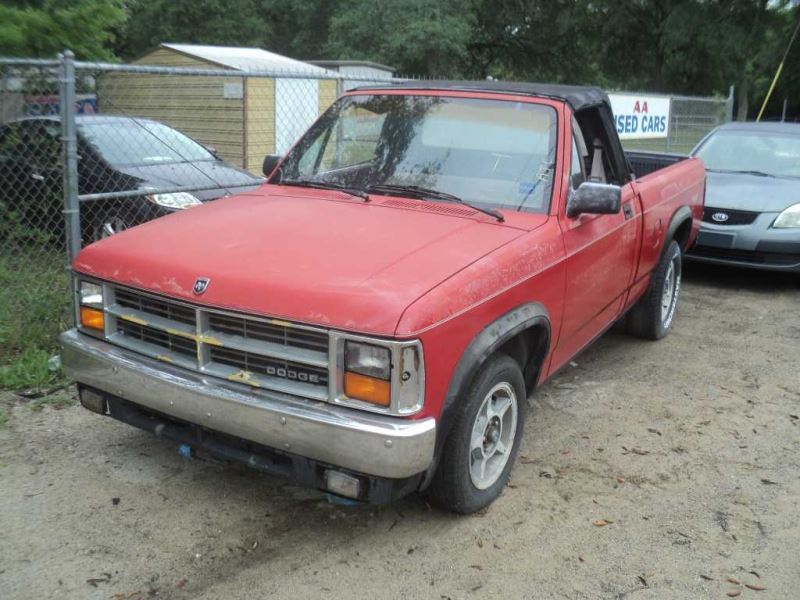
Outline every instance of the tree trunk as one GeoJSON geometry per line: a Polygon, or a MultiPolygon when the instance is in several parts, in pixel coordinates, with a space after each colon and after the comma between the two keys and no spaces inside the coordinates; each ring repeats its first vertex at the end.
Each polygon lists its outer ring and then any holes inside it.
{"type": "Polygon", "coordinates": [[[736,121],[746,121],[748,116],[749,104],[748,100],[750,83],[748,75],[744,73],[738,85],[737,104],[737,108],[736,121]]]}

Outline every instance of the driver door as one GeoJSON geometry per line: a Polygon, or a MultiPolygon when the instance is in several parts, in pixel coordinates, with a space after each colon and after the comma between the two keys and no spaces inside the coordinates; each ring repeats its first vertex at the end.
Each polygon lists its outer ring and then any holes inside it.
{"type": "MultiPolygon", "coordinates": [[[[638,234],[633,222],[637,203],[632,185],[628,183],[622,187],[621,211],[616,214],[582,214],[572,217],[566,215],[567,200],[580,184],[587,180],[585,160],[587,153],[577,137],[573,136],[570,163],[570,189],[561,200],[558,218],[564,241],[566,257],[566,280],[564,310],[559,344],[555,352],[553,365],[556,369],[603,332],[618,317],[635,268],[638,234]]],[[[576,125],[577,135],[582,135],[576,125]]]]}

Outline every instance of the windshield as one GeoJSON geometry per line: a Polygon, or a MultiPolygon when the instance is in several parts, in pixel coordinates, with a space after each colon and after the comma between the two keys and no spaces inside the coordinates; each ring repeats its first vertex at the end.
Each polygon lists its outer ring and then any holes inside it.
{"type": "Polygon", "coordinates": [[[761,131],[723,131],[717,132],[708,138],[695,154],[703,160],[708,170],[751,172],[759,172],[778,177],[800,177],[800,135],[785,134],[761,131]]]}
{"type": "Polygon", "coordinates": [[[282,180],[309,180],[348,186],[362,191],[373,186],[414,186],[456,196],[466,202],[485,208],[546,212],[549,207],[556,140],[556,114],[554,108],[545,105],[508,101],[412,95],[361,95],[342,98],[307,132],[286,158],[281,169],[282,180]]]}
{"type": "Polygon", "coordinates": [[[114,166],[160,164],[193,161],[214,160],[214,156],[202,146],[178,131],[161,123],[132,118],[98,122],[80,123],[79,128],[82,135],[109,164],[114,166]]]}

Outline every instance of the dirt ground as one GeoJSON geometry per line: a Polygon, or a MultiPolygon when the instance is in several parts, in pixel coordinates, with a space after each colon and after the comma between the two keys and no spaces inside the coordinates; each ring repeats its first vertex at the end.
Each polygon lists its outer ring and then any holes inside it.
{"type": "Polygon", "coordinates": [[[322,495],[239,467],[180,457],[175,445],[74,406],[35,412],[6,393],[0,401],[11,406],[9,423],[0,429],[0,598],[206,599],[303,598],[701,598],[798,598],[800,590],[800,287],[790,278],[693,266],[688,266],[673,332],[660,343],[647,343],[611,332],[576,359],[574,364],[534,394],[520,460],[502,497],[483,514],[459,518],[431,508],[417,495],[387,508],[330,505],[322,495]]]}

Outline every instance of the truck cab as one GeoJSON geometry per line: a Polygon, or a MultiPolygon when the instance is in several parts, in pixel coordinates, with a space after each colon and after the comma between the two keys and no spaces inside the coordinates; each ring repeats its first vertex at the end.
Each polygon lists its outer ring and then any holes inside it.
{"type": "Polygon", "coordinates": [[[680,287],[681,255],[695,239],[702,212],[705,172],[699,159],[677,160],[638,178],[618,139],[607,96],[597,88],[497,82],[420,82],[350,91],[321,116],[284,157],[265,160],[267,182],[255,190],[161,218],[86,247],[74,261],[76,327],[61,335],[63,365],[78,384],[83,406],[186,445],[353,500],[380,503],[423,490],[446,509],[465,514],[481,509],[499,496],[510,475],[522,437],[529,394],[617,321],[642,338],[661,339],[673,324],[680,287]]]}

